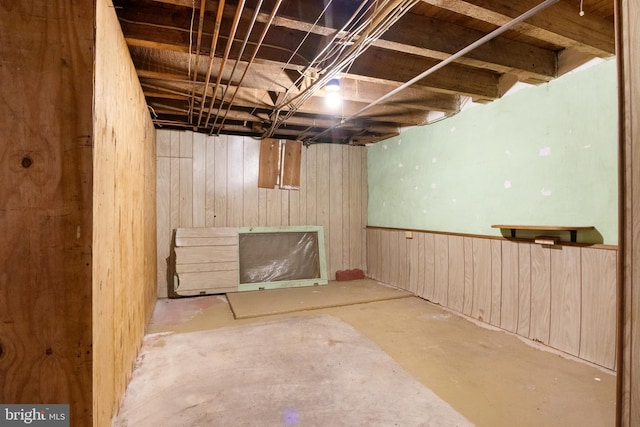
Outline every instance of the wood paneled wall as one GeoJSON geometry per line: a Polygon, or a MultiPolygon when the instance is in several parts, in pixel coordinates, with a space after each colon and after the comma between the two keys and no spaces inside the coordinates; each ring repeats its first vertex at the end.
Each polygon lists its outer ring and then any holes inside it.
{"type": "Polygon", "coordinates": [[[157,136],[158,295],[164,297],[168,290],[167,266],[173,230],[179,227],[212,227],[322,225],[324,229],[328,275],[334,279],[336,270],[356,268],[366,269],[365,241],[366,210],[367,206],[366,151],[364,147],[320,144],[302,149],[300,190],[287,190],[258,188],[260,142],[252,138],[235,136],[210,136],[189,132],[158,130],[157,136]]]}
{"type": "MultiPolygon", "coordinates": [[[[96,12],[96,43],[94,105],[93,269],[93,391],[94,426],[109,426],[128,383],[144,334],[145,327],[154,307],[156,295],[156,231],[155,194],[156,180],[155,131],[111,1],[98,0],[96,12]]],[[[85,422],[76,425],[91,425],[85,422]]]]}
{"type": "Polygon", "coordinates": [[[71,405],[71,426],[91,426],[92,394],[91,282],[92,244],[92,108],[94,3],[57,0],[25,0],[17,2],[2,2],[0,9],[0,79],[2,83],[0,109],[0,402],[25,404],[66,403],[71,405]]]}
{"type": "Polygon", "coordinates": [[[529,242],[378,228],[369,228],[367,232],[368,276],[410,291],[423,298],[484,322],[563,351],[610,369],[615,367],[616,299],[617,249],[611,247],[543,246],[529,242]],[[413,238],[407,238],[406,233],[410,233],[413,238]]]}
{"type": "Polygon", "coordinates": [[[617,425],[628,427],[640,425],[640,336],[640,268],[634,265],[640,260],[640,184],[640,5],[636,0],[617,0],[616,4],[618,68],[619,72],[620,150],[621,213],[620,230],[621,259],[620,294],[620,366],[618,380],[618,402],[617,425]]]}

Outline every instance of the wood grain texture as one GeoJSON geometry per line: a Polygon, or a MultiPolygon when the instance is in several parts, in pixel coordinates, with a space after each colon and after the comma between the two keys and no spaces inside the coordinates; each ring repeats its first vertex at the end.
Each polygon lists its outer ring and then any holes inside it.
{"type": "Polygon", "coordinates": [[[513,242],[505,241],[502,244],[502,294],[501,317],[501,328],[513,332],[517,332],[518,322],[519,296],[519,281],[518,277],[519,269],[518,244],[513,242]]]}
{"type": "Polygon", "coordinates": [[[369,276],[376,279],[410,291],[423,298],[530,339],[547,344],[553,339],[553,346],[570,354],[611,369],[615,366],[612,354],[615,325],[612,321],[616,303],[612,293],[614,288],[616,250],[609,248],[583,248],[579,246],[557,246],[552,248],[529,242],[519,242],[409,230],[413,235],[413,239],[404,239],[405,230],[367,227],[367,245],[369,276]],[[399,263],[400,268],[395,268],[393,263],[399,263]],[[556,329],[552,331],[552,320],[556,329]]]}
{"type": "Polygon", "coordinates": [[[473,306],[471,316],[482,321],[488,322],[491,317],[491,308],[492,304],[491,295],[492,286],[491,277],[492,272],[491,267],[491,245],[489,240],[485,239],[474,239],[473,242],[473,306]]]}
{"type": "Polygon", "coordinates": [[[278,182],[279,160],[280,141],[276,139],[263,139],[260,143],[259,172],[258,179],[258,188],[272,189],[276,187],[278,182]]]}
{"type": "Polygon", "coordinates": [[[517,333],[522,336],[529,337],[530,327],[531,297],[531,244],[518,244],[518,251],[518,316],[517,333]]]}
{"type": "Polygon", "coordinates": [[[545,344],[549,344],[550,322],[551,286],[551,261],[550,254],[553,249],[548,248],[540,245],[531,245],[531,301],[529,338],[545,344]]]}
{"type": "Polygon", "coordinates": [[[492,279],[491,290],[492,294],[491,311],[491,317],[489,323],[495,326],[500,326],[501,307],[502,299],[502,246],[500,240],[491,240],[491,245],[492,279]]]}
{"type": "Polygon", "coordinates": [[[302,144],[300,141],[284,141],[283,144],[284,152],[282,157],[283,161],[283,165],[281,167],[281,187],[288,189],[299,189],[300,185],[301,156],[302,144]]]}
{"type": "Polygon", "coordinates": [[[638,71],[640,67],[640,5],[637,1],[627,0],[618,0],[616,4],[616,16],[619,47],[618,52],[619,87],[620,153],[621,163],[619,179],[621,183],[620,208],[622,237],[620,259],[620,290],[619,319],[620,323],[618,371],[619,377],[617,422],[624,427],[640,425],[640,373],[637,368],[640,361],[640,340],[637,335],[640,324],[640,297],[637,290],[640,285],[640,268],[633,267],[640,257],[640,219],[637,214],[640,210],[640,151],[637,144],[640,139],[640,79],[638,71]]]}
{"type": "Polygon", "coordinates": [[[464,252],[462,256],[464,257],[464,294],[463,299],[464,303],[462,312],[466,315],[470,316],[472,312],[473,306],[474,267],[473,258],[473,239],[465,237],[464,240],[464,252]]]}
{"type": "MultiPolygon", "coordinates": [[[[126,387],[143,338],[146,324],[154,307],[156,295],[156,187],[156,136],[143,95],[113,8],[109,1],[97,1],[95,62],[94,117],[94,176],[93,269],[93,410],[94,414],[93,425],[100,426],[109,424],[126,387]]],[[[163,157],[163,187],[167,186],[167,172],[171,173],[170,159],[163,157]]],[[[162,203],[165,221],[170,200],[165,199],[162,203]]],[[[92,425],[72,421],[71,425],[92,425]]]]}
{"type": "Polygon", "coordinates": [[[575,355],[579,354],[580,343],[581,319],[581,265],[580,248],[563,246],[560,250],[552,250],[551,255],[551,296],[550,337],[548,345],[575,355]]]}
{"type": "Polygon", "coordinates": [[[413,238],[406,240],[408,256],[407,265],[409,278],[408,281],[408,290],[416,295],[420,295],[422,290],[420,272],[420,256],[419,247],[420,235],[424,233],[418,233],[412,232],[413,238]]]}
{"type": "Polygon", "coordinates": [[[448,253],[449,249],[448,244],[449,238],[445,235],[435,234],[434,239],[435,265],[435,275],[433,299],[432,301],[442,305],[447,306],[447,301],[449,277],[449,257],[448,253]]]}
{"type": "Polygon", "coordinates": [[[604,251],[587,248],[583,248],[581,252],[582,284],[580,357],[591,361],[605,367],[612,369],[615,363],[615,335],[610,332],[616,329],[616,273],[617,253],[613,251],[604,251]]]}
{"type": "Polygon", "coordinates": [[[193,205],[192,210],[192,227],[204,227],[206,222],[206,209],[205,205],[206,199],[206,136],[202,134],[193,134],[193,146],[192,151],[193,155],[192,164],[192,201],[193,205]]]}
{"type": "Polygon", "coordinates": [[[421,296],[426,299],[432,301],[434,297],[436,278],[436,264],[435,241],[435,235],[428,233],[423,233],[420,252],[425,255],[422,257],[424,269],[421,268],[421,275],[424,279],[423,293],[421,296]]]}
{"type": "Polygon", "coordinates": [[[0,349],[0,401],[4,403],[71,403],[73,424],[91,425],[92,413],[92,251],[92,169],[93,139],[92,120],[93,26],[95,11],[92,2],[71,5],[66,2],[30,0],[18,3],[4,3],[0,10],[0,55],[3,59],[0,74],[2,84],[0,126],[0,234],[0,349]]]}
{"type": "Polygon", "coordinates": [[[458,312],[462,312],[465,298],[465,238],[458,236],[448,236],[448,271],[447,306],[458,312]]]}
{"type": "MultiPolygon", "coordinates": [[[[320,144],[303,149],[301,153],[301,190],[258,189],[260,141],[236,136],[209,136],[200,142],[194,133],[160,130],[165,147],[162,152],[171,156],[161,158],[169,162],[170,178],[169,187],[157,204],[169,205],[169,224],[165,214],[158,219],[158,254],[169,254],[167,245],[174,229],[189,226],[187,212],[191,212],[191,225],[201,223],[204,206],[204,225],[208,227],[251,226],[323,225],[325,231],[325,242],[328,266],[332,267],[329,278],[333,278],[337,269],[366,268],[366,202],[366,150],[362,147],[328,145],[320,144]],[[198,158],[172,157],[191,133],[193,140],[190,153],[198,158]],[[180,200],[190,203],[190,207],[181,205],[180,200]],[[189,195],[182,195],[190,189],[189,195]]],[[[169,282],[158,273],[158,295],[166,298],[169,282]]]]}

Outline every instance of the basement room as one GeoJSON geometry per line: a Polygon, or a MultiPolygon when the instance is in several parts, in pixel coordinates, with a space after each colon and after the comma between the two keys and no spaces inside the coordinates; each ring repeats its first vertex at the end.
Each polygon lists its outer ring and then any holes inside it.
{"type": "Polygon", "coordinates": [[[0,75],[2,82],[0,166],[0,425],[132,426],[626,426],[640,426],[639,342],[640,280],[635,264],[640,257],[640,165],[640,5],[629,0],[323,0],[98,0],[92,1],[28,0],[0,4],[0,75]]]}

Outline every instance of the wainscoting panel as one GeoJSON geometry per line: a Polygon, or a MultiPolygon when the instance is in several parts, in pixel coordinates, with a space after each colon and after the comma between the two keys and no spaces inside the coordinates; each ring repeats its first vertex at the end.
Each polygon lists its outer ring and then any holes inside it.
{"type": "Polygon", "coordinates": [[[564,244],[552,246],[539,245],[529,241],[416,231],[369,227],[367,231],[368,277],[408,290],[425,299],[474,318],[597,364],[609,369],[615,369],[616,275],[617,247],[605,245],[582,246],[578,244],[564,244]]]}

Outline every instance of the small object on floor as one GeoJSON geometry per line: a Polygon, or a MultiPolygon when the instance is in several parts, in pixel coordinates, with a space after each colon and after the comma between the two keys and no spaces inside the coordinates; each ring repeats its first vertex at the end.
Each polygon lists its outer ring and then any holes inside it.
{"type": "Polygon", "coordinates": [[[352,269],[350,270],[342,270],[336,271],[336,281],[342,281],[359,280],[365,278],[363,271],[360,269],[352,269]]]}

